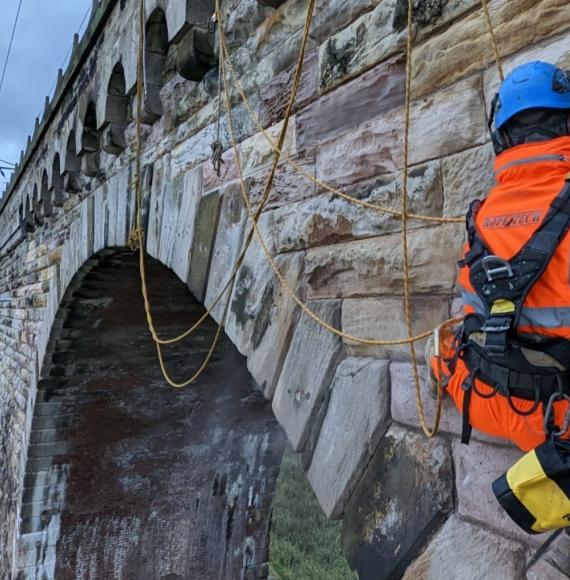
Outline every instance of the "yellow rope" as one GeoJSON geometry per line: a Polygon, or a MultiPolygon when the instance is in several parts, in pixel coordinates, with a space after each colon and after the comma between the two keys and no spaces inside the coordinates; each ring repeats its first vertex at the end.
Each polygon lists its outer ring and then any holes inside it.
{"type": "MultiPolygon", "coordinates": [[[[409,338],[413,338],[412,301],[412,295],[410,281],[407,222],[409,217],[407,212],[408,192],[409,144],[411,105],[411,81],[413,69],[412,53],[413,43],[413,0],[408,0],[406,71],[405,102],[404,133],[404,159],[402,179],[403,183],[401,204],[402,228],[402,244],[404,279],[404,302],[407,333],[409,338]]],[[[436,409],[433,428],[428,425],[422,399],[420,376],[417,362],[415,344],[410,340],[409,345],[415,389],[416,406],[421,427],[428,439],[435,436],[439,428],[442,404],[442,391],[441,386],[438,382],[436,409]]],[[[439,343],[436,350],[439,352],[439,343]]]]}
{"type": "MultiPolygon", "coordinates": [[[[391,215],[402,220],[402,215],[401,210],[397,210],[381,205],[363,201],[353,197],[313,176],[288,156],[284,153],[283,160],[290,165],[293,169],[311,182],[323,189],[340,197],[353,204],[373,210],[377,212],[391,215]]],[[[255,126],[262,134],[271,148],[275,151],[278,149],[276,144],[260,122],[258,116],[253,109],[242,85],[239,79],[229,53],[227,53],[227,65],[235,85],[247,111],[255,126]]],[[[427,216],[416,214],[407,214],[408,219],[428,222],[441,223],[464,223],[465,219],[463,216],[459,217],[445,217],[427,216]]],[[[225,44],[225,36],[222,24],[220,22],[220,35],[221,39],[225,44]]]]}
{"type": "MultiPolygon", "coordinates": [[[[277,278],[285,290],[306,315],[330,332],[342,338],[361,344],[376,346],[391,346],[402,345],[422,340],[430,336],[433,331],[427,332],[403,339],[385,340],[362,338],[343,331],[331,325],[320,317],[303,302],[291,287],[279,269],[264,239],[254,218],[253,211],[249,198],[241,164],[237,139],[234,126],[229,93],[226,76],[222,74],[228,120],[240,185],[243,200],[249,216],[252,221],[253,230],[262,250],[265,255],[277,278]]],[[[227,62],[227,49],[224,36],[220,35],[220,48],[224,67],[227,62]]],[[[443,324],[455,323],[458,319],[452,319],[443,324]]]]}
{"type": "Polygon", "coordinates": [[[502,64],[495,33],[493,28],[492,21],[490,16],[488,4],[488,0],[481,0],[482,7],[487,26],[488,31],[490,38],[499,75],[501,82],[505,78],[502,64]]]}

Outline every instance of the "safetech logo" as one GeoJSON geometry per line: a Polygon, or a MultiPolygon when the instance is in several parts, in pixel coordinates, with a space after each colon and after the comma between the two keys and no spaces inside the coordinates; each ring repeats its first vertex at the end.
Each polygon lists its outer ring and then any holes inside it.
{"type": "Polygon", "coordinates": [[[484,219],[483,226],[486,229],[504,229],[532,225],[536,225],[540,223],[542,215],[542,210],[537,210],[535,211],[525,212],[495,216],[491,216],[484,219]]]}

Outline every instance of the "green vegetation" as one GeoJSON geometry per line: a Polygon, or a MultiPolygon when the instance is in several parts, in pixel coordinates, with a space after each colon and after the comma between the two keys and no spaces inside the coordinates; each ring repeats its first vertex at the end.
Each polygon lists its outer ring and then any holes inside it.
{"type": "Polygon", "coordinates": [[[341,549],[341,523],[327,520],[322,511],[310,487],[297,456],[290,449],[284,456],[275,496],[270,546],[270,579],[275,580],[358,580],[358,576],[350,569],[341,549]]]}

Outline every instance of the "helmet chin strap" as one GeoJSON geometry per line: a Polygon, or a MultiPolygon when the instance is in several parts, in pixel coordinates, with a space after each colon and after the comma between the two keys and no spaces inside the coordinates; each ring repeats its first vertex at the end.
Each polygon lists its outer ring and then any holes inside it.
{"type": "Polygon", "coordinates": [[[492,129],[495,120],[496,110],[499,98],[498,92],[492,99],[490,113],[487,119],[487,127],[493,146],[495,154],[498,155],[507,149],[511,146],[505,139],[505,137],[501,131],[492,129]]]}

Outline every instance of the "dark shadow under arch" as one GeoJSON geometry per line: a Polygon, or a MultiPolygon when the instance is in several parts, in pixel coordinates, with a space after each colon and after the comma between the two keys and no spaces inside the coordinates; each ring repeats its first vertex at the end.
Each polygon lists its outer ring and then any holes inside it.
{"type": "Polygon", "coordinates": [[[83,119],[83,128],[81,136],[81,148],[80,152],[81,162],[81,169],[84,174],[89,177],[95,177],[99,174],[100,166],[100,158],[99,154],[101,146],[101,137],[98,128],[96,106],[94,101],[90,101],[87,105],[83,119]]]}
{"type": "Polygon", "coordinates": [[[149,17],[146,24],[144,64],[145,70],[145,92],[143,112],[143,120],[147,123],[152,123],[162,116],[163,112],[160,91],[164,83],[163,74],[169,46],[167,20],[162,9],[156,8],[149,17]]]}
{"type": "MultiPolygon", "coordinates": [[[[154,346],[148,334],[140,294],[136,254],[126,251],[100,253],[81,268],[64,298],[54,324],[38,392],[29,449],[23,503],[20,548],[20,577],[70,579],[89,577],[123,578],[213,579],[266,578],[272,499],[284,445],[284,436],[272,414],[270,405],[253,386],[244,360],[224,336],[210,366],[197,385],[178,391],[166,386],[158,368],[154,346]]],[[[202,314],[203,308],[173,273],[152,259],[148,264],[155,315],[165,335],[177,334],[202,314]]],[[[179,379],[188,376],[203,359],[215,332],[215,323],[210,319],[192,339],[167,349],[168,366],[179,379]]]]}
{"type": "Polygon", "coordinates": [[[117,63],[113,69],[108,85],[105,112],[105,128],[102,135],[103,143],[103,149],[108,153],[118,155],[126,148],[125,131],[129,121],[129,110],[130,100],[126,93],[126,85],[124,69],[121,63],[117,63]]]}

